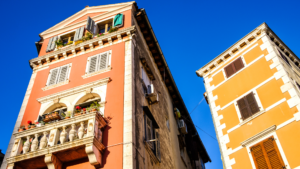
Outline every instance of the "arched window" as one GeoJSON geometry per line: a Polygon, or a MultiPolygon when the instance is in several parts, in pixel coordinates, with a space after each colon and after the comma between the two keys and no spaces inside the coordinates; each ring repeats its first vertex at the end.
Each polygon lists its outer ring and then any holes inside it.
{"type": "Polygon", "coordinates": [[[67,107],[64,103],[56,103],[54,104],[47,109],[45,111],[39,118],[38,121],[42,121],[46,123],[49,123],[54,122],[58,120],[64,119],[66,115],[67,107]]]}
{"type": "Polygon", "coordinates": [[[88,94],[87,94],[78,100],[74,107],[74,113],[75,117],[77,115],[84,114],[95,111],[99,111],[99,107],[100,105],[101,99],[99,95],[95,93],[90,93],[88,94]]]}

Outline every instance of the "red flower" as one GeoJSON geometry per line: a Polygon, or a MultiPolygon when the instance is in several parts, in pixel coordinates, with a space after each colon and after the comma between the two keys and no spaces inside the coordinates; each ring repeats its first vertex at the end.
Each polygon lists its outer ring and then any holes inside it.
{"type": "Polygon", "coordinates": [[[39,124],[39,122],[34,123],[37,124],[39,124]]]}
{"type": "Polygon", "coordinates": [[[76,109],[81,109],[81,107],[80,106],[76,106],[76,109]]]}
{"type": "Polygon", "coordinates": [[[28,125],[32,124],[32,121],[28,121],[27,124],[30,124],[28,125]]]}
{"type": "Polygon", "coordinates": [[[86,111],[86,108],[83,108],[83,111],[86,111]]]}

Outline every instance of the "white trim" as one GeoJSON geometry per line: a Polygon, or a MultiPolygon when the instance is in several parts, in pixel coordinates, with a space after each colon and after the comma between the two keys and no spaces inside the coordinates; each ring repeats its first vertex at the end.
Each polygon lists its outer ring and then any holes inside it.
{"type": "MultiPolygon", "coordinates": [[[[241,122],[237,125],[228,130],[227,129],[227,133],[229,133],[240,127],[245,124],[257,117],[266,112],[277,106],[282,103],[286,101],[286,98],[284,98],[280,100],[272,105],[268,107],[264,110],[262,110],[259,112],[248,118],[241,122]]],[[[240,114],[239,112],[238,114],[240,114]]]]}
{"type": "Polygon", "coordinates": [[[83,79],[98,75],[109,71],[111,70],[111,67],[107,67],[106,69],[102,69],[98,71],[92,73],[86,74],[82,76],[83,79]]]}
{"type": "Polygon", "coordinates": [[[277,126],[277,130],[291,123],[296,120],[295,117],[292,118],[282,123],[277,126]]]}
{"type": "Polygon", "coordinates": [[[68,84],[69,84],[69,80],[67,80],[53,85],[47,86],[41,89],[44,91],[48,90],[61,86],[68,84]]]}
{"type": "Polygon", "coordinates": [[[51,101],[58,98],[61,98],[76,94],[86,90],[88,88],[104,85],[106,85],[108,83],[109,79],[109,77],[108,77],[95,81],[79,86],[66,90],[56,93],[40,98],[37,99],[37,101],[41,103],[45,103],[49,101],[51,101]]]}
{"type": "Polygon", "coordinates": [[[276,129],[276,125],[274,125],[270,127],[259,133],[258,133],[255,135],[251,137],[240,143],[243,147],[247,146],[251,144],[252,144],[258,140],[262,137],[263,137],[268,134],[274,132],[276,129]]]}
{"type": "Polygon", "coordinates": [[[226,106],[221,107],[221,111],[222,110],[226,108],[241,98],[247,93],[251,91],[253,91],[265,84],[270,81],[275,77],[273,76],[271,76],[271,77],[264,81],[258,85],[256,86],[252,89],[244,93],[244,94],[237,98],[225,105],[226,106]]]}
{"type": "Polygon", "coordinates": [[[242,147],[244,146],[240,146],[236,148],[232,150],[233,149],[229,149],[229,151],[227,155],[229,156],[230,155],[244,148],[242,147]]]}
{"type": "MultiPolygon", "coordinates": [[[[244,61],[242,62],[245,64],[243,68],[240,70],[236,72],[231,76],[228,78],[227,79],[226,75],[224,76],[225,80],[220,83],[212,89],[211,90],[211,91],[216,89],[218,87],[226,82],[230,79],[232,78],[245,69],[250,66],[254,63],[260,59],[264,57],[264,54],[261,55],[247,65],[244,61]]],[[[242,60],[244,60],[243,56],[239,56],[243,59],[242,60]]],[[[239,58],[239,57],[235,59],[235,60],[239,58]]],[[[223,69],[226,67],[222,68],[223,69]]]]}

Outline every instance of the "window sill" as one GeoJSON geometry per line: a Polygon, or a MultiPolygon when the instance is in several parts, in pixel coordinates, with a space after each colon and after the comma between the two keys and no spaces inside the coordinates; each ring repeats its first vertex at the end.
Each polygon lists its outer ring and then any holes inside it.
{"type": "Polygon", "coordinates": [[[44,87],[45,88],[42,88],[43,91],[50,90],[50,89],[58,87],[69,83],[69,80],[66,80],[66,81],[58,83],[58,84],[53,85],[44,87]]]}
{"type": "Polygon", "coordinates": [[[266,112],[265,110],[262,110],[257,113],[251,116],[243,121],[239,124],[241,126],[247,123],[257,117],[266,112]]]}
{"type": "Polygon", "coordinates": [[[83,79],[91,77],[102,73],[110,71],[110,70],[113,68],[109,67],[108,68],[100,70],[96,72],[91,73],[83,75],[82,77],[83,79]]]}

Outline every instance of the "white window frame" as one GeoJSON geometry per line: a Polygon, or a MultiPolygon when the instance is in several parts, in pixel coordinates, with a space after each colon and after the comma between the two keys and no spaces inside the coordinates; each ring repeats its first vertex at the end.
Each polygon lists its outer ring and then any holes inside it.
{"type": "Polygon", "coordinates": [[[66,84],[68,84],[70,76],[71,69],[72,65],[72,63],[71,63],[58,67],[54,68],[49,71],[49,73],[46,84],[46,87],[42,88],[43,91],[44,89],[44,91],[52,88],[60,86],[66,84]],[[64,81],[58,83],[58,80],[60,76],[60,70],[63,67],[65,66],[68,66],[67,74],[64,81]],[[58,72],[58,74],[55,81],[56,81],[55,84],[49,85],[49,83],[51,76],[52,71],[56,69],[59,69],[58,72]]]}
{"type": "MultiPolygon", "coordinates": [[[[71,33],[74,32],[74,37],[76,33],[76,31],[77,29],[73,30],[72,30],[57,36],[58,37],[57,41],[58,40],[62,38],[60,37],[71,33]]],[[[55,47],[55,51],[58,50],[57,45],[55,47]]],[[[73,45],[75,43],[73,40],[73,45]]]]}
{"type": "Polygon", "coordinates": [[[256,90],[252,90],[245,93],[239,97],[235,99],[234,104],[237,114],[238,118],[239,118],[240,124],[241,125],[250,121],[259,115],[264,112],[264,109],[262,104],[258,96],[258,94],[256,90]],[[253,92],[253,94],[259,108],[259,112],[258,112],[251,116],[246,119],[243,120],[242,117],[241,113],[239,109],[237,101],[249,94],[251,94],[249,93],[253,92]]]}
{"type": "MultiPolygon", "coordinates": [[[[112,50],[108,50],[110,51],[106,51],[92,56],[88,57],[85,71],[85,75],[82,76],[83,79],[84,77],[84,79],[89,77],[97,75],[111,70],[111,66],[112,54],[112,50]],[[102,56],[100,55],[104,53],[108,53],[108,60],[107,67],[104,69],[94,71],[96,72],[89,73],[90,61],[91,58],[97,56],[97,57],[102,56]]],[[[96,69],[100,69],[97,67],[99,66],[97,62],[96,69]]],[[[97,61],[98,63],[98,58],[97,61]]]]}
{"type": "Polygon", "coordinates": [[[286,169],[291,169],[284,152],[280,143],[278,137],[276,133],[276,131],[273,132],[268,134],[260,137],[259,139],[254,141],[246,146],[246,147],[249,157],[253,169],[256,169],[255,163],[253,158],[252,155],[250,148],[251,147],[254,145],[255,145],[264,140],[272,136],[274,137],[276,143],[281,156],[283,160],[285,165],[286,165],[286,169]]]}

